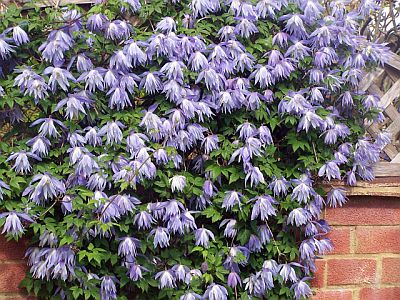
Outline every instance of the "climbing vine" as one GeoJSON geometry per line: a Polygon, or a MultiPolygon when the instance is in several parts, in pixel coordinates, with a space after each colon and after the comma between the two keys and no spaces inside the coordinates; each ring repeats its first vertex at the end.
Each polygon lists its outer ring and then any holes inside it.
{"type": "Polygon", "coordinates": [[[320,217],[325,205],[340,206],[347,200],[344,189],[322,189],[320,182],[341,179],[354,186],[356,179],[373,180],[372,166],[379,158],[379,152],[391,139],[385,132],[373,140],[365,136],[363,123],[382,120],[378,97],[357,89],[365,72],[383,63],[389,52],[384,45],[372,43],[357,34],[360,20],[378,7],[371,1],[363,1],[355,11],[348,12],[341,1],[330,1],[324,6],[316,0],[279,0],[245,1],[193,0],[189,1],[159,0],[97,0],[95,5],[20,9],[10,4],[0,23],[0,122],[1,126],[0,157],[0,225],[7,237],[17,239],[24,235],[31,241],[26,255],[29,271],[22,284],[30,292],[44,299],[302,299],[312,295],[309,282],[315,269],[315,257],[333,249],[328,237],[329,225],[320,217]]]}

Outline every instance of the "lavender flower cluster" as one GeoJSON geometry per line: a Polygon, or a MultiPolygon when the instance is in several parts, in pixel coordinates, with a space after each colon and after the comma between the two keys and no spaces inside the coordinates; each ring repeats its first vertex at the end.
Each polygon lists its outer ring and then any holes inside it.
{"type": "MultiPolygon", "coordinates": [[[[376,121],[382,120],[378,96],[367,94],[357,88],[366,68],[382,64],[389,55],[384,45],[369,42],[357,34],[359,20],[378,8],[374,0],[363,0],[356,11],[347,12],[347,0],[332,0],[326,9],[318,0],[262,0],[255,3],[242,0],[196,0],[167,2],[168,12],[176,6],[179,13],[157,19],[158,23],[136,27],[127,18],[117,19],[117,15],[132,15],[151,5],[134,0],[100,1],[87,14],[75,9],[62,9],[58,20],[38,49],[43,69],[27,62],[13,70],[13,85],[0,90],[0,95],[6,99],[13,88],[40,110],[40,116],[29,123],[29,138],[24,137],[4,162],[16,175],[28,178],[30,182],[20,196],[24,207],[16,205],[14,210],[0,213],[4,233],[18,236],[39,224],[46,224],[47,213],[58,214],[60,224],[71,215],[77,223],[58,232],[50,227],[40,231],[38,244],[27,252],[32,278],[43,280],[59,280],[64,283],[54,292],[66,298],[71,297],[69,286],[77,285],[84,290],[94,286],[103,299],[115,299],[126,292],[127,281],[136,284],[148,280],[157,282],[155,289],[174,291],[161,297],[188,300],[200,299],[221,300],[238,298],[238,294],[262,298],[281,286],[287,286],[287,297],[306,298],[312,294],[308,281],[315,270],[315,257],[331,250],[332,246],[328,238],[329,226],[320,216],[325,204],[336,207],[346,202],[345,190],[333,187],[325,196],[314,185],[321,180],[343,180],[354,186],[358,178],[373,180],[372,165],[379,160],[380,152],[391,140],[385,132],[373,140],[354,133],[350,125],[371,113],[376,121]],[[296,164],[287,157],[298,154],[284,144],[282,134],[267,119],[274,114],[280,120],[277,128],[286,128],[282,123],[290,119],[300,142],[302,134],[312,136],[316,144],[321,161],[307,168],[286,172],[296,164]],[[111,248],[120,265],[94,266],[81,258],[96,241],[118,244],[111,248]],[[274,156],[291,162],[268,174],[266,158],[274,156]],[[281,253],[282,233],[290,238],[296,248],[292,255],[281,253]],[[201,30],[212,16],[218,16],[217,29],[204,34],[201,30]],[[226,171],[232,167],[236,170],[237,180],[226,180],[226,171]],[[167,255],[173,250],[188,258],[179,262],[167,255]],[[107,4],[114,4],[120,11],[111,19],[107,4]],[[251,46],[258,37],[262,37],[261,51],[251,46]],[[217,176],[210,166],[222,166],[217,176]],[[263,121],[257,114],[261,112],[267,115],[263,121]],[[72,239],[61,243],[64,234],[72,239]],[[54,164],[64,165],[54,172],[54,164]],[[82,218],[86,223],[79,227],[78,221],[82,218]]],[[[0,34],[0,57],[4,60],[18,55],[18,47],[29,46],[31,36],[17,25],[0,34]]],[[[0,200],[6,201],[12,194],[10,185],[0,180],[0,200]]]]}

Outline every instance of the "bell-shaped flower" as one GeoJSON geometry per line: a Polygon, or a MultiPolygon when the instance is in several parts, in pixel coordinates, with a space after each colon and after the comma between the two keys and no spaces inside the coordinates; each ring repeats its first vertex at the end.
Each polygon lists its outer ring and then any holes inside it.
{"type": "Polygon", "coordinates": [[[145,53],[140,47],[140,46],[144,46],[143,42],[139,42],[141,41],[136,42],[132,40],[128,40],[126,45],[124,48],[125,53],[126,53],[130,60],[133,67],[139,66],[140,65],[144,65],[147,60],[147,57],[145,53]]]}
{"type": "Polygon", "coordinates": [[[136,214],[134,218],[134,224],[140,229],[150,229],[152,225],[155,221],[152,215],[149,213],[145,211],[141,211],[136,214]]]}
{"type": "Polygon", "coordinates": [[[154,234],[154,238],[153,242],[154,248],[157,248],[158,246],[161,248],[165,248],[169,246],[170,238],[170,234],[168,229],[163,227],[160,227],[160,226],[155,229],[154,229],[150,232],[150,236],[154,234]]]}
{"type": "Polygon", "coordinates": [[[115,283],[116,282],[118,282],[116,278],[113,276],[103,276],[101,280],[100,291],[100,296],[102,300],[113,300],[117,299],[117,289],[115,283]]]}
{"type": "Polygon", "coordinates": [[[172,31],[176,31],[176,24],[174,19],[170,17],[163,17],[160,22],[158,22],[156,26],[156,30],[160,31],[164,33],[168,33],[172,31]]]}
{"type": "Polygon", "coordinates": [[[173,272],[169,270],[165,270],[165,271],[158,272],[155,276],[155,279],[158,279],[159,283],[158,285],[159,289],[168,288],[175,288],[176,286],[176,280],[173,272]]]}
{"type": "Polygon", "coordinates": [[[44,201],[51,199],[57,196],[65,194],[65,186],[63,182],[54,177],[48,173],[38,174],[33,177],[29,185],[23,193],[23,197],[29,194],[29,199],[33,201],[38,204],[40,204],[44,201]],[[37,184],[34,186],[35,182],[37,184]]]}
{"type": "Polygon", "coordinates": [[[28,36],[26,32],[19,26],[14,26],[12,29],[12,33],[13,39],[16,45],[20,46],[21,45],[29,42],[30,41],[28,36]]]}
{"type": "Polygon", "coordinates": [[[245,171],[246,175],[245,180],[245,187],[250,179],[250,187],[256,186],[260,183],[265,184],[265,180],[263,175],[259,168],[260,167],[256,167],[250,164],[247,164],[246,167],[245,171]]]}
{"type": "Polygon", "coordinates": [[[212,300],[227,300],[228,298],[228,292],[225,287],[222,286],[214,283],[212,283],[212,284],[208,286],[206,291],[203,296],[205,299],[212,300]]]}
{"type": "Polygon", "coordinates": [[[65,106],[65,116],[69,117],[70,121],[71,120],[75,118],[79,118],[79,114],[82,113],[86,115],[85,105],[87,107],[89,107],[94,101],[85,96],[85,95],[77,93],[78,94],[68,94],[68,97],[60,101],[57,105],[55,109],[57,111],[61,109],[61,108],[65,106]]]}
{"type": "Polygon", "coordinates": [[[67,91],[70,85],[69,81],[75,82],[76,81],[73,75],[67,70],[57,67],[47,67],[43,72],[44,75],[48,75],[51,74],[50,78],[48,83],[53,93],[55,92],[57,88],[56,83],[60,86],[63,91],[67,91]]]}
{"type": "Polygon", "coordinates": [[[209,230],[204,228],[200,228],[195,231],[195,243],[198,247],[199,245],[205,248],[208,248],[209,246],[210,239],[213,240],[215,240],[214,234],[209,230]]]}
{"type": "Polygon", "coordinates": [[[176,175],[169,179],[170,185],[171,183],[171,188],[172,192],[179,191],[177,192],[182,192],[186,185],[187,184],[185,176],[180,175],[176,175]]]}
{"type": "Polygon", "coordinates": [[[205,69],[209,66],[208,61],[204,54],[199,51],[197,51],[192,54],[191,55],[188,61],[188,63],[191,67],[191,70],[197,72],[199,72],[205,69]]]}
{"type": "Polygon", "coordinates": [[[43,136],[56,137],[60,135],[57,130],[55,126],[55,124],[59,125],[62,129],[66,130],[67,129],[65,125],[60,121],[52,118],[42,118],[33,122],[30,126],[31,127],[35,126],[41,123],[42,123],[39,129],[39,134],[43,136]]]}
{"type": "Polygon", "coordinates": [[[237,232],[237,228],[235,227],[237,222],[236,220],[232,219],[224,219],[221,223],[219,227],[219,228],[223,228],[221,227],[225,226],[224,232],[224,236],[227,237],[233,238],[236,236],[237,232]]]}
{"type": "Polygon", "coordinates": [[[128,39],[130,36],[132,28],[132,26],[125,21],[118,20],[114,20],[114,21],[107,23],[105,27],[105,37],[112,40],[117,40],[128,39]]]}
{"type": "Polygon", "coordinates": [[[248,19],[244,18],[237,18],[239,19],[239,23],[235,26],[235,34],[237,34],[241,36],[241,37],[248,38],[252,35],[259,32],[259,31],[257,27],[253,22],[248,19]]]}
{"type": "Polygon", "coordinates": [[[202,142],[202,146],[204,147],[204,153],[208,155],[209,154],[214,150],[219,148],[218,142],[219,142],[218,136],[216,135],[210,135],[206,137],[205,137],[202,142]]]}
{"type": "Polygon", "coordinates": [[[327,203],[332,207],[342,206],[347,200],[346,194],[346,190],[345,190],[341,188],[333,188],[328,192],[327,197],[327,203]]]}
{"type": "Polygon", "coordinates": [[[120,238],[121,241],[118,247],[118,255],[122,256],[123,257],[136,257],[137,252],[137,248],[140,246],[140,242],[138,239],[131,237],[120,238]]]}
{"type": "Polygon", "coordinates": [[[12,168],[16,173],[23,174],[29,173],[31,170],[31,166],[29,162],[28,157],[41,161],[41,158],[38,156],[36,154],[24,151],[20,151],[20,152],[13,153],[7,158],[6,162],[13,160],[15,160],[14,165],[12,168]]]}
{"type": "Polygon", "coordinates": [[[8,58],[12,52],[16,52],[15,51],[13,48],[16,46],[13,46],[7,43],[12,39],[10,39],[6,38],[2,33],[0,36],[0,57],[4,60],[8,58]]]}
{"type": "Polygon", "coordinates": [[[160,73],[161,72],[146,72],[142,74],[142,79],[140,83],[139,88],[143,89],[149,94],[154,94],[159,91],[163,89],[163,85],[159,77],[160,73]]]}
{"type": "Polygon", "coordinates": [[[109,121],[99,130],[98,135],[101,136],[105,136],[107,137],[106,144],[113,145],[114,143],[116,144],[120,144],[122,140],[123,136],[121,128],[122,129],[123,129],[127,126],[123,125],[120,121],[109,121]]]}
{"type": "Polygon", "coordinates": [[[241,207],[241,200],[239,199],[243,198],[243,196],[242,194],[235,191],[227,191],[224,198],[223,203],[221,207],[226,209],[226,211],[228,211],[232,209],[235,205],[238,205],[239,210],[241,207]]]}
{"type": "Polygon", "coordinates": [[[288,224],[294,225],[297,227],[301,227],[299,226],[304,225],[310,220],[311,216],[309,212],[305,209],[301,208],[295,208],[290,212],[287,220],[288,224]]]}
{"type": "Polygon", "coordinates": [[[1,233],[12,234],[10,235],[18,236],[24,232],[24,228],[22,224],[21,220],[33,223],[35,221],[26,214],[25,213],[11,212],[3,212],[5,213],[0,213],[0,219],[5,218],[6,218],[3,229],[1,233]]]}
{"type": "Polygon", "coordinates": [[[174,80],[178,82],[183,82],[183,72],[182,70],[186,68],[185,64],[181,61],[173,61],[166,63],[160,70],[161,73],[165,74],[165,75],[168,79],[169,80],[174,80]]]}
{"type": "Polygon", "coordinates": [[[10,190],[9,184],[8,186],[5,182],[4,183],[1,179],[0,181],[0,200],[3,200],[4,190],[10,190]]]}
{"type": "Polygon", "coordinates": [[[276,216],[276,208],[272,206],[274,205],[272,204],[277,204],[277,201],[272,197],[268,195],[262,195],[264,196],[259,196],[250,200],[251,201],[255,201],[253,207],[251,216],[251,220],[254,220],[259,217],[263,221],[267,221],[270,215],[271,216],[276,216]]]}

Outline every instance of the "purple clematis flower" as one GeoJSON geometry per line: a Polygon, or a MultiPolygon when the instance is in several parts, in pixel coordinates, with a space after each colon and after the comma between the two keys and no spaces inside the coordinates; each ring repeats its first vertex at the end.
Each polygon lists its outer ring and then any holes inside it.
{"type": "Polygon", "coordinates": [[[242,282],[240,276],[235,272],[230,272],[228,276],[227,285],[231,287],[232,288],[236,288],[237,285],[242,286],[242,282]]]}
{"type": "Polygon", "coordinates": [[[243,196],[242,194],[235,191],[229,191],[225,193],[225,196],[223,201],[222,208],[225,208],[227,212],[228,211],[232,209],[237,203],[239,210],[241,207],[241,203],[240,199],[244,197],[243,196]]]}
{"type": "Polygon", "coordinates": [[[199,295],[193,292],[188,292],[186,293],[179,298],[179,300],[199,300],[203,298],[199,295]]]}
{"type": "Polygon", "coordinates": [[[15,52],[14,47],[14,46],[8,44],[7,42],[8,42],[12,39],[9,39],[3,36],[3,34],[1,34],[0,37],[0,56],[3,60],[7,58],[13,52],[15,52]]]}
{"type": "Polygon", "coordinates": [[[162,73],[158,72],[146,72],[142,74],[142,79],[140,83],[139,88],[143,89],[149,94],[153,94],[163,89],[163,85],[159,77],[158,76],[162,73]]]}
{"type": "Polygon", "coordinates": [[[26,43],[29,43],[29,38],[26,32],[19,26],[14,26],[12,29],[12,34],[15,44],[19,46],[26,43]]]}
{"type": "Polygon", "coordinates": [[[103,91],[104,87],[103,81],[103,77],[101,73],[105,73],[103,72],[105,71],[99,68],[94,68],[96,69],[93,69],[83,73],[77,80],[78,82],[83,81],[85,82],[85,87],[88,91],[93,92],[97,89],[101,91],[103,91]]]}
{"type": "Polygon", "coordinates": [[[327,197],[327,203],[332,207],[342,206],[347,200],[346,196],[346,192],[344,189],[340,188],[333,188],[328,192],[327,197]]]}
{"type": "Polygon", "coordinates": [[[130,36],[132,28],[132,26],[125,21],[117,20],[115,20],[105,25],[105,37],[112,40],[117,40],[128,39],[130,36]]]}
{"type": "Polygon", "coordinates": [[[202,142],[202,146],[204,147],[204,153],[208,155],[209,154],[214,150],[219,148],[218,144],[219,140],[217,135],[210,135],[206,137],[205,137],[202,142]]]}
{"type": "Polygon", "coordinates": [[[295,209],[294,209],[290,212],[287,220],[288,224],[294,225],[298,227],[302,226],[300,225],[305,225],[310,219],[311,216],[309,212],[306,210],[302,208],[297,208],[295,209]]]}
{"type": "Polygon", "coordinates": [[[214,283],[212,283],[212,284],[208,286],[206,291],[204,295],[202,296],[206,299],[213,300],[227,300],[228,294],[228,292],[225,287],[222,286],[214,283]]]}
{"type": "Polygon", "coordinates": [[[200,228],[195,231],[195,237],[196,241],[195,243],[198,247],[199,245],[205,248],[208,248],[209,246],[210,239],[213,240],[215,240],[214,234],[209,230],[204,228],[200,228]]]}
{"type": "Polygon", "coordinates": [[[12,168],[16,173],[23,174],[29,173],[31,170],[31,166],[29,162],[28,157],[41,161],[40,157],[33,153],[22,151],[21,152],[13,153],[10,155],[6,161],[7,162],[11,160],[15,160],[14,166],[12,168]]]}
{"type": "Polygon", "coordinates": [[[272,197],[268,195],[263,195],[265,196],[259,196],[249,201],[255,201],[255,203],[253,206],[251,217],[251,220],[254,220],[260,216],[261,220],[263,221],[267,221],[269,217],[269,216],[276,215],[276,209],[271,205],[276,204],[277,204],[276,200],[272,197]]]}
{"type": "Polygon", "coordinates": [[[150,233],[150,235],[154,235],[154,239],[153,243],[155,249],[158,245],[160,248],[164,248],[169,246],[170,236],[170,234],[167,228],[161,227],[157,227],[157,228],[152,230],[150,233]]]}
{"type": "Polygon", "coordinates": [[[169,181],[171,185],[171,189],[173,193],[174,192],[177,191],[182,192],[186,185],[186,180],[185,176],[179,175],[174,175],[169,181]]]}
{"type": "Polygon", "coordinates": [[[149,213],[145,211],[140,211],[142,212],[137,213],[134,218],[134,224],[136,224],[139,229],[150,229],[152,225],[155,221],[152,215],[149,213]]]}
{"type": "Polygon", "coordinates": [[[158,285],[159,289],[168,288],[172,288],[176,287],[176,280],[173,271],[167,270],[159,272],[155,275],[155,279],[157,279],[159,280],[159,284],[158,285]]]}
{"type": "Polygon", "coordinates": [[[312,295],[312,291],[310,287],[305,281],[312,279],[308,277],[305,277],[298,281],[293,284],[291,288],[292,289],[294,290],[296,300],[300,300],[301,299],[310,297],[312,295]]]}
{"type": "Polygon", "coordinates": [[[221,227],[225,226],[224,232],[224,236],[233,238],[234,237],[236,236],[237,230],[235,227],[237,222],[236,220],[232,219],[224,219],[221,223],[219,227],[219,228],[223,228],[221,227]]]}
{"type": "Polygon", "coordinates": [[[269,184],[269,188],[273,190],[274,196],[275,196],[279,195],[284,196],[287,194],[287,190],[290,185],[288,181],[283,177],[279,178],[274,177],[273,181],[269,184]]]}
{"type": "Polygon", "coordinates": [[[298,280],[296,273],[294,268],[292,267],[293,263],[289,263],[287,264],[281,264],[280,266],[279,275],[282,277],[284,282],[288,281],[288,280],[294,283],[295,282],[298,280]]]}
{"type": "Polygon", "coordinates": [[[251,187],[256,186],[260,183],[261,183],[265,184],[265,180],[263,175],[258,167],[255,167],[251,165],[248,165],[246,168],[245,187],[247,183],[250,178],[250,185],[251,187]]]}
{"type": "Polygon", "coordinates": [[[122,140],[123,136],[121,129],[123,129],[127,126],[123,125],[120,121],[110,121],[100,129],[98,133],[98,136],[102,136],[106,135],[107,137],[106,144],[113,145],[114,143],[116,144],[120,144],[122,140]]]}
{"type": "Polygon", "coordinates": [[[10,190],[9,184],[8,186],[5,182],[4,183],[1,179],[0,181],[0,200],[3,200],[4,190],[10,190]]]}
{"type": "Polygon", "coordinates": [[[127,263],[125,264],[128,269],[128,273],[127,274],[132,281],[137,281],[143,278],[142,271],[148,271],[148,270],[141,266],[137,264],[133,263],[127,263]]]}
{"type": "Polygon", "coordinates": [[[296,179],[292,181],[297,185],[293,188],[292,198],[296,200],[300,203],[304,202],[305,204],[309,200],[311,195],[315,193],[312,187],[312,182],[308,175],[304,174],[299,178],[301,179],[296,179]]]}
{"type": "Polygon", "coordinates": [[[241,36],[241,37],[248,38],[252,35],[259,32],[259,31],[256,25],[251,21],[245,18],[239,18],[239,22],[235,27],[235,34],[237,34],[241,36]]]}
{"type": "Polygon", "coordinates": [[[100,291],[101,300],[113,300],[117,299],[117,290],[115,284],[116,281],[117,283],[117,279],[113,276],[103,276],[101,280],[101,284],[100,291]]]}
{"type": "Polygon", "coordinates": [[[43,72],[44,75],[47,75],[51,74],[50,78],[48,83],[53,93],[55,92],[57,88],[56,83],[60,86],[63,91],[67,91],[69,87],[70,86],[69,81],[75,82],[76,81],[72,74],[67,70],[57,67],[47,67],[43,72]]]}
{"type": "Polygon", "coordinates": [[[325,174],[329,181],[332,179],[339,179],[341,178],[340,174],[340,170],[336,161],[332,161],[328,162],[321,167],[318,173],[318,176],[323,177],[325,174]]]}
{"type": "Polygon", "coordinates": [[[292,35],[300,39],[306,39],[308,35],[306,30],[304,26],[304,22],[305,16],[297,14],[293,14],[289,15],[284,15],[277,20],[282,21],[286,21],[286,23],[285,30],[291,34],[292,35]]]}
{"type": "Polygon", "coordinates": [[[21,219],[32,223],[35,221],[26,214],[25,213],[11,212],[6,212],[4,213],[0,213],[0,219],[6,217],[6,218],[3,229],[2,234],[5,233],[17,236],[23,233],[24,229],[22,224],[21,219]]]}
{"type": "Polygon", "coordinates": [[[29,199],[33,201],[38,204],[41,204],[43,200],[46,201],[56,196],[65,194],[65,186],[63,182],[52,176],[48,172],[43,174],[38,174],[34,176],[31,181],[29,186],[27,187],[23,193],[23,196],[30,194],[29,199]],[[32,185],[37,182],[36,186],[32,185]]]}
{"type": "Polygon", "coordinates": [[[172,31],[176,31],[176,24],[173,18],[169,17],[164,17],[161,21],[157,23],[156,28],[156,30],[160,31],[164,33],[168,33],[172,31]]]}
{"type": "Polygon", "coordinates": [[[78,54],[76,57],[76,67],[78,72],[84,72],[92,70],[94,67],[94,66],[91,60],[84,54],[78,54]]]}
{"type": "Polygon", "coordinates": [[[118,248],[118,255],[122,256],[131,257],[135,257],[137,253],[137,249],[140,245],[140,241],[138,239],[131,237],[124,237],[126,238],[122,238],[118,248]]]}
{"type": "Polygon", "coordinates": [[[65,106],[65,115],[69,117],[70,121],[71,120],[75,118],[79,118],[79,114],[81,113],[85,115],[86,115],[85,105],[87,107],[89,107],[94,101],[82,94],[68,94],[68,97],[60,101],[57,105],[55,109],[56,111],[62,109],[60,108],[65,106]]]}

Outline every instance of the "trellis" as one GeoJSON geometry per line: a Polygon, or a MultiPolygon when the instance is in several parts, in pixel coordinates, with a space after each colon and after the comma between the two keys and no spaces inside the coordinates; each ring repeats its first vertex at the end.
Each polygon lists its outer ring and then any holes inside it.
{"type": "Polygon", "coordinates": [[[383,161],[379,162],[375,167],[375,173],[377,177],[395,177],[400,176],[400,115],[399,111],[400,101],[400,55],[392,54],[384,67],[378,69],[373,72],[366,74],[361,83],[359,89],[380,96],[380,104],[386,119],[380,124],[366,124],[368,133],[373,137],[384,130],[389,132],[392,136],[392,143],[386,146],[383,150],[383,161]]]}
{"type": "Polygon", "coordinates": [[[329,190],[331,186],[346,188],[348,196],[383,196],[400,197],[400,115],[399,111],[400,103],[400,56],[392,53],[387,62],[383,67],[364,75],[364,77],[359,86],[359,90],[375,95],[380,96],[380,105],[383,109],[385,120],[379,124],[365,124],[367,130],[371,137],[375,137],[383,130],[390,132],[392,136],[392,142],[384,148],[381,157],[383,159],[374,166],[374,173],[377,178],[372,182],[358,181],[356,186],[352,187],[347,186],[344,182],[340,181],[332,184],[326,182],[325,187],[329,190]]]}

